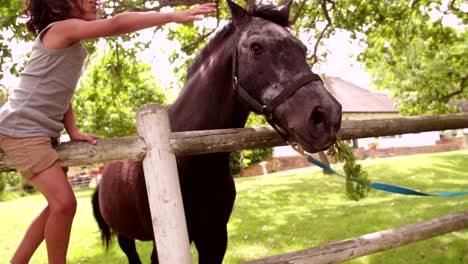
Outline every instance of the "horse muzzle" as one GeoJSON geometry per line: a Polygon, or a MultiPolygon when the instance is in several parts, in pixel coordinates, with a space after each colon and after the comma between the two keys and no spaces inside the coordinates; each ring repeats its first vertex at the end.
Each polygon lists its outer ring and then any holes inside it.
{"type": "Polygon", "coordinates": [[[306,124],[294,126],[295,125],[289,127],[290,133],[294,141],[301,145],[304,150],[310,153],[313,153],[325,150],[331,147],[336,141],[338,132],[341,126],[342,108],[336,99],[330,96],[329,100],[321,100],[327,102],[313,106],[308,113],[306,124]]]}

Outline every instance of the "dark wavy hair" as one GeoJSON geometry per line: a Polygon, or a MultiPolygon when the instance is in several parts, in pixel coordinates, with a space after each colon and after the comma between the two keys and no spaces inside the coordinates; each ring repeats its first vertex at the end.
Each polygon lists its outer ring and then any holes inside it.
{"type": "Polygon", "coordinates": [[[25,0],[25,8],[23,11],[23,15],[25,15],[28,19],[26,23],[26,26],[29,32],[36,36],[45,28],[51,23],[58,21],[64,20],[70,18],[70,14],[75,6],[83,13],[81,6],[78,2],[78,0],[25,0]]]}

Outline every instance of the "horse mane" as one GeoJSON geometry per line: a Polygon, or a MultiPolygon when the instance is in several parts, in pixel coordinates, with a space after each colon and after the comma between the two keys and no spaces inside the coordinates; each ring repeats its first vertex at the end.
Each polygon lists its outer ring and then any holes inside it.
{"type": "Polygon", "coordinates": [[[248,9],[247,11],[251,16],[258,17],[270,21],[283,27],[289,27],[290,25],[289,17],[284,15],[278,8],[277,6],[269,5],[267,5],[259,7],[255,5],[254,6],[248,9]]]}
{"type": "MultiPolygon", "coordinates": [[[[211,53],[218,45],[224,39],[229,36],[235,31],[235,27],[231,21],[218,32],[208,43],[205,47],[195,59],[188,69],[187,79],[200,67],[207,55],[211,53]]],[[[267,5],[259,7],[255,5],[247,9],[247,13],[251,16],[258,17],[269,21],[279,25],[283,27],[289,27],[290,23],[287,16],[285,17],[277,8],[277,6],[267,5]]]]}

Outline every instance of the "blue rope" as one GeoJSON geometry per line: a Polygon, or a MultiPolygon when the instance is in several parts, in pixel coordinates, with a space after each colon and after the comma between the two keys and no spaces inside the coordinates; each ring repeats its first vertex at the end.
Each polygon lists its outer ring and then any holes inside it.
{"type": "MultiPolygon", "coordinates": [[[[379,190],[388,192],[401,194],[406,195],[430,196],[437,196],[450,197],[466,195],[468,194],[468,191],[462,192],[444,192],[431,194],[417,191],[402,187],[398,186],[381,183],[370,183],[369,187],[379,190]]],[[[311,156],[307,154],[307,160],[317,166],[332,174],[336,175],[342,178],[346,179],[346,176],[339,173],[334,170],[329,166],[315,159],[311,156]]],[[[351,178],[351,181],[364,184],[355,178],[351,178]]]]}

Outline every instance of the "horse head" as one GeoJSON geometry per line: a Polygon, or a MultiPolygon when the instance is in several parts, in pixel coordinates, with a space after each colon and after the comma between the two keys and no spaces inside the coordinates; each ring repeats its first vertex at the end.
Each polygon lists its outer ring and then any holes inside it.
{"type": "Polygon", "coordinates": [[[297,142],[306,152],[316,152],[329,148],[336,140],[336,136],[341,124],[341,106],[335,98],[326,90],[320,77],[312,72],[306,58],[307,48],[300,40],[296,38],[287,30],[291,1],[279,8],[253,8],[249,10],[244,9],[230,0],[227,0],[237,34],[237,43],[233,49],[233,85],[242,102],[247,103],[251,110],[264,115],[269,123],[289,142],[297,142]]]}

